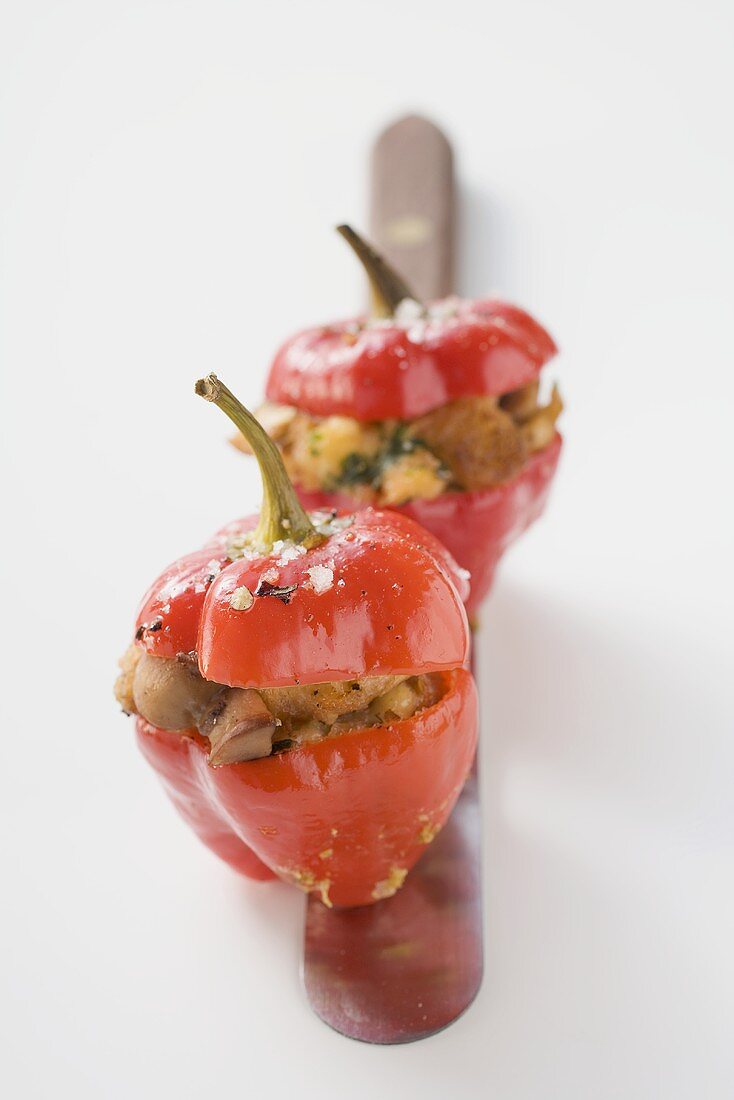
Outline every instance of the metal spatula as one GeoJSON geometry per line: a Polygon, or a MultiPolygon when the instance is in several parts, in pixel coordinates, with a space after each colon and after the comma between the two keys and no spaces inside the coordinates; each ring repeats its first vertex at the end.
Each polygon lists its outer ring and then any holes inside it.
{"type": "MultiPolygon", "coordinates": [[[[483,961],[480,863],[480,821],[476,767],[444,829],[429,847],[396,895],[372,906],[344,910],[328,909],[312,895],[308,896],[305,928],[303,976],[308,999],[316,1014],[336,1030],[349,1037],[372,1043],[393,1044],[421,1039],[449,1025],[470,1005],[481,984],[483,961]]],[[[439,297],[452,291],[455,211],[452,150],[445,136],[429,121],[412,115],[397,122],[382,133],[373,148],[372,173],[371,239],[421,298],[439,297]]]]}

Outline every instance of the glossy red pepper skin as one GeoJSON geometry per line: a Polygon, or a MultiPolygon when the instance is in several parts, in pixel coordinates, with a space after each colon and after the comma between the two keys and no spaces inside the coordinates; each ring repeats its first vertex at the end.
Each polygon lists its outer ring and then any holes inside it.
{"type": "Polygon", "coordinates": [[[252,530],[256,516],[228,526],[200,551],[184,556],[163,572],[144,597],[136,620],[138,642],[152,655],[170,658],[196,650],[202,676],[217,683],[245,688],[314,683],[373,675],[395,675],[437,671],[465,665],[469,654],[468,624],[462,602],[468,591],[467,580],[439,542],[410,518],[368,508],[356,514],[353,524],[332,535],[319,546],[280,566],[277,554],[229,560],[226,549],[234,533],[252,530]],[[275,567],[278,587],[297,586],[286,602],[272,596],[256,596],[249,610],[233,610],[230,598],[241,585],[257,594],[260,579],[275,567]],[[313,588],[309,570],[322,567],[333,574],[330,587],[320,594],[313,588]]]}
{"type": "Polygon", "coordinates": [[[498,300],[456,300],[456,313],[451,317],[418,322],[412,327],[386,322],[361,328],[363,317],[299,332],[280,347],[273,362],[265,391],[270,401],[294,406],[315,416],[346,415],[360,420],[413,419],[463,396],[498,395],[514,390],[535,379],[543,365],[556,353],[556,345],[545,329],[523,310],[498,300]]]}
{"type": "Polygon", "coordinates": [[[305,890],[317,892],[327,904],[350,906],[371,904],[394,891],[448,817],[470,769],[477,741],[476,690],[470,672],[460,669],[440,674],[445,692],[438,704],[408,719],[385,727],[352,731],[264,759],[212,769],[208,766],[204,741],[196,734],[167,733],[138,718],[137,731],[141,750],[157,772],[182,815],[211,849],[237,870],[257,879],[273,873],[305,890]]]}
{"type": "MultiPolygon", "coordinates": [[[[399,512],[414,519],[444,544],[458,564],[470,573],[470,590],[466,603],[468,615],[475,614],[491,588],[497,566],[504,552],[542,513],[546,504],[562,447],[562,438],[558,433],[553,442],[543,450],[532,455],[516,476],[500,485],[472,492],[449,492],[431,500],[415,500],[395,508],[399,512]]],[[[306,508],[360,506],[345,494],[308,491],[299,488],[299,495],[306,508]]]]}
{"type": "Polygon", "coordinates": [[[207,788],[207,761],[204,743],[195,730],[186,734],[161,730],[138,716],[136,720],[136,735],[141,752],[158,775],[165,790],[181,816],[205,845],[236,870],[250,878],[261,880],[273,879],[275,875],[233,829],[207,788]]]}

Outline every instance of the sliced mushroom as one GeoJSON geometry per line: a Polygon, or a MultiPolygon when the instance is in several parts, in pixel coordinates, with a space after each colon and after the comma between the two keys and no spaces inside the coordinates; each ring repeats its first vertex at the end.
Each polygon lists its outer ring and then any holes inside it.
{"type": "Polygon", "coordinates": [[[213,766],[242,762],[271,755],[273,737],[279,724],[265,705],[259,693],[252,689],[234,688],[224,691],[200,721],[200,732],[209,738],[210,744],[209,763],[213,766]]]}
{"type": "Polygon", "coordinates": [[[529,451],[534,452],[542,449],[549,445],[556,433],[555,423],[563,409],[563,403],[558,388],[554,384],[549,403],[546,407],[540,408],[522,425],[522,433],[529,451]]]}
{"type": "Polygon", "coordinates": [[[181,659],[170,659],[155,657],[143,652],[136,664],[132,684],[132,695],[136,711],[152,724],[164,730],[185,730],[196,726],[215,695],[221,691],[221,685],[204,680],[199,673],[195,660],[189,660],[185,654],[181,659]]]}
{"type": "Polygon", "coordinates": [[[504,395],[500,399],[500,406],[513,417],[515,421],[521,423],[528,419],[536,410],[538,406],[539,383],[537,379],[520,388],[504,395]]]}

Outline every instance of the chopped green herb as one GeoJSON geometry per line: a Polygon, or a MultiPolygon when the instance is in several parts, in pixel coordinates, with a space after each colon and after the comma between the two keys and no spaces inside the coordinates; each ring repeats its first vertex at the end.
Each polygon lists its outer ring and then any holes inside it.
{"type": "MultiPolygon", "coordinates": [[[[405,425],[400,425],[390,436],[376,455],[370,456],[356,452],[350,453],[343,459],[340,472],[334,482],[333,487],[348,487],[363,484],[370,485],[374,488],[379,488],[386,469],[402,456],[421,450],[431,451],[424,441],[407,434],[405,425]]],[[[440,472],[443,477],[443,467],[440,472]]]]}
{"type": "Polygon", "coordinates": [[[344,486],[372,483],[379,477],[380,469],[379,461],[353,451],[343,459],[337,483],[344,486]]]}

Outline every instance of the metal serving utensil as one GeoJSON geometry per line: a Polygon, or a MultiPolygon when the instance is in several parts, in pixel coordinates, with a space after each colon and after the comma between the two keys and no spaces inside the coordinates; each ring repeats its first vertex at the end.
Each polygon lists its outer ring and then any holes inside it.
{"type": "MultiPolygon", "coordinates": [[[[302,977],[309,1003],[318,1016],[343,1035],[370,1043],[397,1044],[424,1038],[448,1026],[472,1003],[482,981],[483,959],[480,863],[480,810],[476,765],[444,829],[427,849],[396,895],[373,905],[351,909],[328,909],[311,894],[307,899],[302,977]]],[[[373,149],[371,189],[371,239],[422,299],[449,294],[453,287],[455,211],[453,157],[450,144],[440,130],[424,118],[409,116],[398,121],[381,134],[373,149]]]]}

